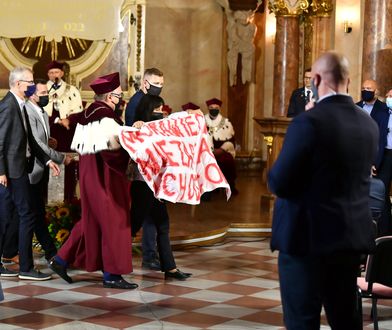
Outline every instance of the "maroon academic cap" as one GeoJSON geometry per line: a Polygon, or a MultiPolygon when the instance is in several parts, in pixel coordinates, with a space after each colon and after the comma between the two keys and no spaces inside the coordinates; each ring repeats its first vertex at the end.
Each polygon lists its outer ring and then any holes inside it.
{"type": "Polygon", "coordinates": [[[197,105],[191,102],[188,103],[181,106],[183,111],[190,110],[197,110],[201,108],[197,105]]]}
{"type": "Polygon", "coordinates": [[[63,70],[64,63],[59,62],[54,60],[55,61],[50,62],[47,66],[47,71],[51,70],[52,69],[58,69],[63,70]]]}
{"type": "Polygon", "coordinates": [[[222,105],[222,101],[216,98],[211,98],[213,99],[210,99],[206,101],[206,105],[209,106],[214,104],[220,106],[222,105]]]}
{"type": "Polygon", "coordinates": [[[99,77],[93,81],[90,85],[90,86],[97,95],[104,94],[111,92],[120,86],[120,79],[119,74],[120,73],[117,72],[107,75],[99,77]]]}
{"type": "Polygon", "coordinates": [[[165,104],[164,106],[163,104],[162,111],[167,113],[170,114],[171,114],[172,110],[173,109],[169,106],[165,104]]]}

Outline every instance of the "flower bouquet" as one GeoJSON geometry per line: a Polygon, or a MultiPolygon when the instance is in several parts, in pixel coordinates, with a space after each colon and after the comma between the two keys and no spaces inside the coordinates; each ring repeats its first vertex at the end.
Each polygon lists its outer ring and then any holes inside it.
{"type": "Polygon", "coordinates": [[[80,218],[81,211],[79,199],[71,202],[65,202],[53,205],[48,205],[46,208],[46,220],[48,227],[49,232],[54,241],[57,248],[60,248],[69,236],[72,229],[75,224],[80,218]]]}

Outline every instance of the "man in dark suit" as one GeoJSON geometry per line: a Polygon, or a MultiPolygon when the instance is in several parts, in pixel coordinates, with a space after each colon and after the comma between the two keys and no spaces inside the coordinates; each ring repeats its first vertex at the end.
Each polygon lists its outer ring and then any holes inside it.
{"type": "Polygon", "coordinates": [[[311,79],[311,68],[305,69],[303,83],[304,81],[304,87],[294,90],[291,96],[287,114],[287,117],[294,117],[301,113],[305,111],[306,104],[312,100],[313,95],[311,89],[310,83],[311,79]]]}
{"type": "Polygon", "coordinates": [[[389,122],[390,112],[386,104],[378,99],[378,89],[377,82],[373,80],[365,80],[362,84],[361,101],[356,104],[359,106],[373,118],[377,124],[379,129],[379,145],[377,157],[374,166],[377,177],[382,180],[386,188],[385,191],[385,200],[384,209],[380,218],[377,223],[378,236],[384,236],[392,233],[392,228],[391,205],[389,196],[390,192],[390,184],[392,173],[392,140],[387,138],[390,133],[388,125],[389,122]]]}
{"type": "Polygon", "coordinates": [[[366,114],[358,110],[350,96],[346,94],[348,83],[348,60],[335,52],[326,52],[312,65],[312,88],[316,103],[313,109],[294,118],[288,129],[280,155],[268,175],[269,188],[278,197],[275,205],[272,229],[271,248],[280,251],[278,259],[280,284],[285,326],[289,329],[320,329],[320,309],[324,306],[329,324],[334,329],[361,329],[360,316],[356,307],[356,279],[362,253],[367,253],[374,245],[373,228],[369,205],[369,189],[371,168],[377,153],[378,131],[376,123],[366,114]]]}
{"type": "Polygon", "coordinates": [[[29,180],[28,173],[32,168],[35,157],[52,169],[56,176],[59,172],[59,168],[39,146],[33,137],[25,105],[25,92],[34,87],[33,74],[29,68],[16,68],[11,71],[9,76],[10,90],[0,102],[0,188],[2,195],[0,211],[0,219],[7,224],[9,220],[9,208],[12,203],[15,207],[20,220],[19,231],[19,273],[14,273],[0,265],[0,276],[17,276],[21,279],[44,280],[50,279],[50,275],[42,273],[34,269],[32,250],[32,239],[35,221],[35,216],[32,206],[32,200],[29,188],[29,180]]]}

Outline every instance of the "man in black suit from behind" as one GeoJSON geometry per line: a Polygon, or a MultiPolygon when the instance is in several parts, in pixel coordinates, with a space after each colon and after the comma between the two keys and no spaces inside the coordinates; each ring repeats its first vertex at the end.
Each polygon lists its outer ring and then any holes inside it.
{"type": "Polygon", "coordinates": [[[2,236],[9,220],[10,209],[14,205],[19,217],[19,274],[0,266],[0,276],[17,276],[21,279],[44,280],[50,279],[50,275],[42,273],[34,269],[32,250],[32,240],[35,222],[35,214],[33,210],[29,186],[29,179],[28,174],[34,164],[34,156],[51,168],[55,175],[59,175],[59,168],[39,146],[33,137],[25,105],[25,93],[29,88],[34,87],[33,74],[30,69],[21,67],[11,70],[9,78],[10,90],[0,102],[0,192],[1,196],[0,211],[0,218],[2,222],[2,236]]]}
{"type": "Polygon", "coordinates": [[[390,192],[391,171],[392,161],[392,142],[388,136],[390,133],[388,127],[390,112],[386,104],[378,99],[378,86],[376,81],[369,79],[362,82],[361,101],[356,104],[372,117],[379,127],[379,145],[378,152],[374,166],[375,170],[373,174],[377,175],[377,178],[381,179],[386,187],[385,192],[385,199],[384,208],[380,218],[377,222],[378,236],[390,235],[392,232],[392,228],[391,205],[389,196],[390,192]]]}
{"type": "Polygon", "coordinates": [[[371,168],[377,153],[378,137],[377,125],[366,113],[359,111],[350,96],[346,94],[349,80],[348,63],[346,58],[334,52],[326,52],[312,65],[312,85],[314,97],[316,101],[314,108],[295,117],[289,126],[280,155],[268,175],[268,184],[271,191],[278,197],[275,204],[272,229],[271,248],[279,251],[278,261],[280,285],[285,324],[288,330],[313,329],[320,329],[320,313],[323,305],[329,323],[332,329],[361,330],[361,317],[356,305],[356,281],[362,253],[368,253],[374,246],[373,224],[369,207],[369,192],[371,168]]]}
{"type": "Polygon", "coordinates": [[[305,69],[303,83],[304,81],[304,87],[294,90],[291,96],[287,114],[287,117],[294,117],[301,113],[305,111],[305,107],[308,102],[312,100],[313,96],[311,89],[310,83],[311,79],[311,68],[305,69]]]}

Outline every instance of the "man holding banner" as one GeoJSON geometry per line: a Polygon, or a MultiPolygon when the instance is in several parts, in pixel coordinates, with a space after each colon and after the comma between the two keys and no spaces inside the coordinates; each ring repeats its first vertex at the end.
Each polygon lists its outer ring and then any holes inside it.
{"type": "Polygon", "coordinates": [[[82,213],[81,219],[74,227],[68,239],[50,263],[50,268],[70,284],[72,280],[67,273],[67,266],[71,265],[91,271],[102,270],[104,274],[103,279],[103,286],[107,288],[126,289],[135,289],[139,285],[127,282],[121,275],[132,272],[131,240],[131,232],[129,214],[129,183],[125,174],[128,164],[129,158],[125,151],[114,141],[105,138],[105,125],[111,125],[109,130],[113,131],[121,126],[122,122],[115,114],[114,109],[121,100],[122,94],[118,72],[95,79],[90,86],[95,92],[95,101],[84,112],[68,117],[71,123],[78,123],[71,148],[81,153],[79,169],[82,213]],[[89,129],[92,133],[97,128],[96,134],[85,134],[89,129]]]}

